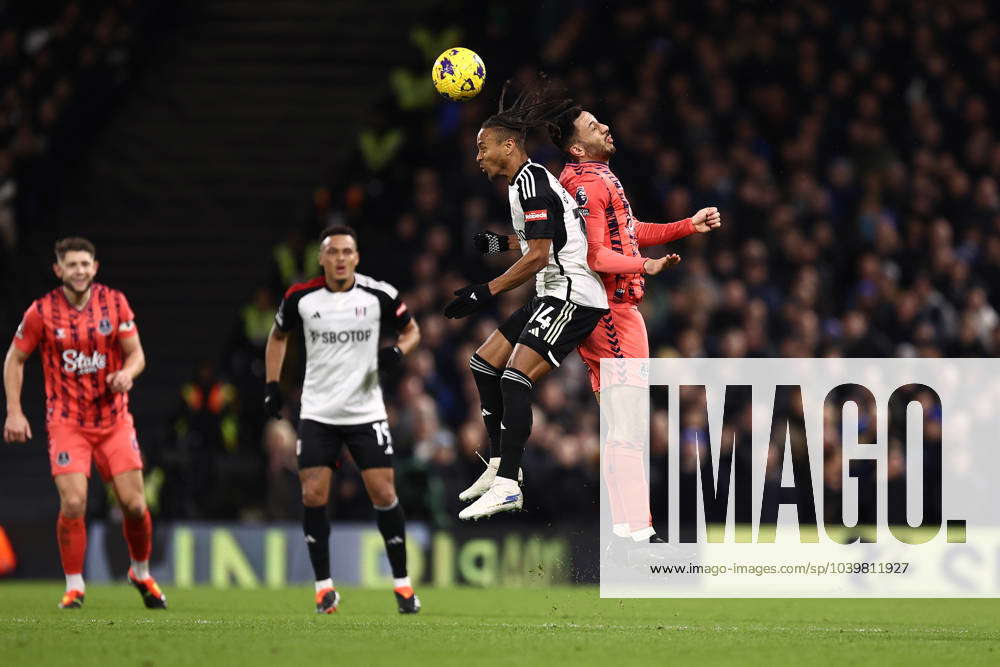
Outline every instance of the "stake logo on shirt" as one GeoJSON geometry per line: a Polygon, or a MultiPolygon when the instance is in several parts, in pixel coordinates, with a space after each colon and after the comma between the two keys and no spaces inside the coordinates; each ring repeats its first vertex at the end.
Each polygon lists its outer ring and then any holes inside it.
{"type": "Polygon", "coordinates": [[[67,349],[62,353],[63,365],[63,369],[68,373],[74,373],[81,375],[95,373],[107,366],[107,359],[106,355],[95,351],[89,355],[78,351],[74,349],[67,349]]]}

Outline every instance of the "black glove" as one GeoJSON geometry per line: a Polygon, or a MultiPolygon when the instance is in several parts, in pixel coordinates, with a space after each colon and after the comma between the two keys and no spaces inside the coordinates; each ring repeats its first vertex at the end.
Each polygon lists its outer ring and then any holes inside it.
{"type": "Polygon", "coordinates": [[[453,292],[457,296],[445,307],[444,314],[449,318],[456,319],[465,317],[473,314],[484,308],[493,297],[486,283],[466,286],[453,292]]]}
{"type": "Polygon", "coordinates": [[[378,354],[378,364],[379,370],[386,372],[390,372],[396,369],[400,365],[403,355],[401,349],[396,345],[392,345],[379,349],[378,354]]]}
{"type": "Polygon", "coordinates": [[[281,410],[283,406],[283,399],[279,383],[276,381],[266,383],[266,393],[264,401],[264,406],[265,412],[271,417],[281,419],[281,410]]]}
{"type": "Polygon", "coordinates": [[[501,235],[491,231],[483,231],[475,235],[473,239],[473,243],[476,250],[485,255],[498,254],[510,250],[509,237],[505,235],[501,235]]]}

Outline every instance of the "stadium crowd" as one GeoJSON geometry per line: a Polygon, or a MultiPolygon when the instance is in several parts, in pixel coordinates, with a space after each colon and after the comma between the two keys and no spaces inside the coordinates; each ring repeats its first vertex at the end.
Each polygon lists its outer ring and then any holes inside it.
{"type": "MultiPolygon", "coordinates": [[[[380,113],[375,123],[402,139],[391,160],[367,160],[363,149],[331,184],[318,189],[306,218],[272,254],[273,280],[247,306],[225,368],[237,386],[263,384],[259,358],[266,320],[285,286],[314,272],[314,235],[331,220],[352,224],[360,234],[361,272],[395,284],[419,322],[423,341],[399,375],[387,380],[387,402],[396,445],[400,495],[409,515],[444,524],[455,521],[458,493],[483,467],[476,455],[486,441],[468,361],[477,344],[530,295],[531,286],[501,296],[494,311],[469,320],[446,320],[440,310],[455,288],[499,274],[514,256],[481,258],[472,251],[471,236],[483,228],[509,232],[506,183],[489,184],[474,162],[476,130],[494,106],[504,72],[524,86],[542,69],[610,126],[619,150],[611,161],[640,220],[665,222],[685,218],[702,206],[720,207],[724,230],[691,237],[668,247],[683,256],[681,265],[649,280],[643,307],[654,357],[991,356],[1000,351],[1000,144],[993,119],[1000,110],[1000,58],[995,7],[983,0],[942,3],[914,0],[902,14],[887,0],[839,5],[813,0],[758,6],[727,0],[685,5],[655,0],[623,3],[549,2],[530,27],[513,20],[507,3],[482,3],[482,16],[464,16],[468,45],[482,54],[492,78],[487,92],[472,102],[380,113]]],[[[593,516],[597,504],[598,414],[581,362],[572,356],[535,391],[534,429],[525,459],[527,520],[543,522],[593,516]]],[[[240,404],[264,444],[258,455],[268,495],[257,507],[267,517],[294,517],[298,502],[293,431],[288,419],[263,424],[255,399],[240,404]]],[[[364,517],[371,511],[356,473],[344,466],[335,485],[334,517],[364,517]]],[[[541,137],[529,152],[558,174],[564,158],[541,137]]],[[[693,475],[694,423],[681,441],[682,474],[693,475]]],[[[898,480],[906,471],[899,442],[890,448],[891,476],[898,480]]],[[[667,441],[654,433],[654,456],[663,455],[667,441]]]]}
{"type": "Polygon", "coordinates": [[[170,26],[160,0],[142,3],[125,0],[97,3],[64,1],[36,3],[13,2],[0,5],[0,292],[4,297],[0,320],[21,315],[5,312],[16,280],[17,256],[38,243],[48,244],[53,232],[53,214],[59,204],[66,173],[76,165],[76,159],[110,116],[109,111],[149,50],[154,32],[170,26]]]}

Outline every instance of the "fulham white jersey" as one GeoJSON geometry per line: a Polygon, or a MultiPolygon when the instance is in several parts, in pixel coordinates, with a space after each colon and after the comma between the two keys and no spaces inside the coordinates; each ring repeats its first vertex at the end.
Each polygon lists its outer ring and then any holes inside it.
{"type": "Polygon", "coordinates": [[[353,288],[343,292],[333,292],[328,289],[322,276],[307,282],[294,285],[288,289],[275,317],[276,327],[285,332],[301,327],[304,337],[306,353],[306,371],[301,400],[300,418],[333,425],[354,425],[383,420],[387,417],[378,376],[378,347],[381,333],[397,333],[411,320],[410,315],[393,285],[356,273],[353,288]]]}
{"type": "Polygon", "coordinates": [[[551,296],[579,305],[603,309],[608,308],[607,296],[600,279],[589,267],[587,260],[588,245],[583,218],[577,212],[577,204],[553,175],[542,166],[529,160],[516,173],[509,186],[509,199],[513,227],[519,239],[522,255],[528,251],[527,239],[552,238],[548,264],[536,276],[536,293],[538,297],[551,296]]]}

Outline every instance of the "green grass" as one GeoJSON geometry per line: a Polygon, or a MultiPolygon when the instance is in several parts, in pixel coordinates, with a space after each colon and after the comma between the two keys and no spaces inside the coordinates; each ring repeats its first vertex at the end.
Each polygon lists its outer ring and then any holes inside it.
{"type": "Polygon", "coordinates": [[[887,664],[891,665],[1000,664],[1000,600],[600,600],[596,588],[512,589],[419,589],[425,610],[416,617],[400,617],[388,591],[342,589],[343,601],[339,613],[321,617],[312,612],[311,592],[307,588],[275,590],[168,589],[169,611],[145,611],[136,592],[125,586],[91,586],[83,610],[63,611],[55,608],[63,587],[55,583],[1,583],[0,588],[0,665],[184,665],[289,667],[306,664],[357,665],[463,665],[610,665],[657,664],[822,665],[887,664]]]}

